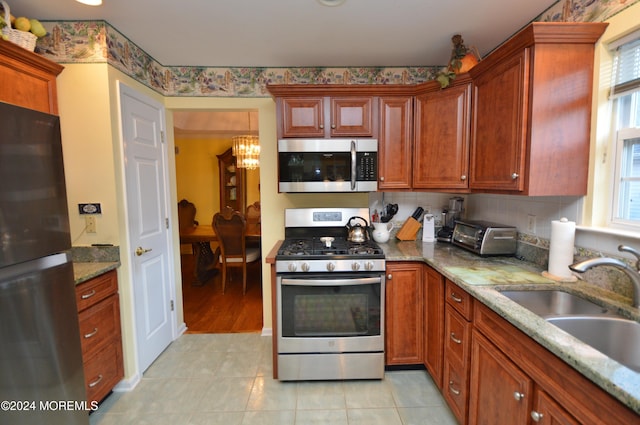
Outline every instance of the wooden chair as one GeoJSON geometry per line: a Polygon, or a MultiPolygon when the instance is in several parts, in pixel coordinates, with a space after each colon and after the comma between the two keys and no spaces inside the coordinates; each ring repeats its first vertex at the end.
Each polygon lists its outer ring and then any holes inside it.
{"type": "MultiPolygon", "coordinates": [[[[259,230],[261,225],[261,208],[260,203],[261,202],[257,201],[247,207],[245,217],[247,223],[247,227],[259,230]]],[[[259,239],[254,240],[250,240],[246,243],[248,248],[254,248],[261,249],[261,243],[259,239]]]]}
{"type": "Polygon", "coordinates": [[[246,231],[246,221],[244,216],[240,212],[236,211],[227,206],[224,210],[215,214],[212,221],[212,225],[217,235],[220,246],[220,263],[222,267],[222,291],[224,294],[228,276],[228,268],[242,268],[243,290],[243,296],[246,292],[247,268],[247,263],[252,263],[260,260],[260,253],[259,249],[251,248],[247,248],[245,235],[246,231]]]}
{"type": "MultiPolygon", "coordinates": [[[[218,273],[216,261],[216,257],[212,251],[209,242],[200,242],[198,243],[192,243],[192,253],[194,257],[194,280],[193,284],[198,286],[202,285],[218,273]]],[[[199,224],[195,219],[196,213],[196,209],[194,204],[183,198],[178,204],[178,208],[179,228],[181,233],[184,233],[195,228],[199,224]]]]}

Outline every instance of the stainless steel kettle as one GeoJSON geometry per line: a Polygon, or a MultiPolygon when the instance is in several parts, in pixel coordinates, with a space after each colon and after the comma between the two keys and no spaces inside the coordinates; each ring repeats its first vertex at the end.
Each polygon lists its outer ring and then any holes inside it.
{"type": "Polygon", "coordinates": [[[346,225],[347,231],[348,231],[347,240],[351,242],[360,243],[364,242],[369,240],[369,233],[370,233],[367,220],[363,218],[358,216],[354,216],[349,219],[346,225]],[[364,226],[360,223],[356,223],[352,225],[352,221],[358,219],[364,222],[364,226]]]}

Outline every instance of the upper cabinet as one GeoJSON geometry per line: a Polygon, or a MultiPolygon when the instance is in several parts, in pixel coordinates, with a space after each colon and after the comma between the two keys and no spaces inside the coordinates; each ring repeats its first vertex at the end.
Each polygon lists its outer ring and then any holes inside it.
{"type": "Polygon", "coordinates": [[[416,98],[415,115],[415,146],[413,156],[413,180],[412,185],[414,189],[437,190],[446,190],[452,192],[468,192],[468,180],[471,109],[471,80],[466,74],[457,77],[445,91],[435,82],[426,83],[419,86],[416,98]]]}
{"type": "Polygon", "coordinates": [[[56,77],[63,70],[62,66],[10,42],[0,39],[0,101],[35,110],[56,115],[58,114],[56,82],[56,77]]]}
{"type": "Polygon", "coordinates": [[[473,191],[521,194],[535,196],[578,196],[586,194],[587,188],[594,53],[594,45],[606,28],[606,23],[544,23],[531,24],[493,52],[481,62],[469,71],[473,81],[473,120],[472,124],[469,187],[473,191]]]}
{"type": "Polygon", "coordinates": [[[378,189],[385,190],[411,189],[412,161],[412,131],[413,97],[406,94],[406,96],[385,96],[379,98],[379,119],[380,125],[378,155],[378,189]]]}
{"type": "Polygon", "coordinates": [[[373,137],[373,97],[312,97],[285,97],[281,99],[279,108],[282,115],[282,138],[303,137],[373,137]],[[325,105],[329,107],[329,111],[325,111],[325,105]]]}

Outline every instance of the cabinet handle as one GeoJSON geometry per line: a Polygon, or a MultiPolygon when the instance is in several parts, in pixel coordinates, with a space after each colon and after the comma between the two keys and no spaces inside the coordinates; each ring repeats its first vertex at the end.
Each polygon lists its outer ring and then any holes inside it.
{"type": "Polygon", "coordinates": [[[81,294],[81,299],[86,299],[90,298],[96,294],[96,292],[93,288],[91,291],[82,295],[81,294]]]}
{"type": "Polygon", "coordinates": [[[382,176],[380,176],[380,181],[384,181],[386,179],[382,176]]]}
{"type": "Polygon", "coordinates": [[[542,419],[544,415],[541,413],[536,411],[532,411],[531,414],[531,418],[536,422],[540,422],[542,419]]]}
{"type": "Polygon", "coordinates": [[[103,375],[101,373],[96,380],[88,384],[89,388],[92,388],[99,384],[102,380],[103,379],[103,375]]]}
{"type": "Polygon", "coordinates": [[[322,124],[320,124],[319,127],[320,129],[324,129],[324,125],[322,124]]]}
{"type": "Polygon", "coordinates": [[[461,344],[462,342],[462,340],[457,338],[454,332],[451,332],[450,337],[451,340],[457,344],[461,344]]]}
{"type": "Polygon", "coordinates": [[[525,396],[523,393],[516,391],[515,391],[513,395],[514,395],[514,399],[517,401],[521,401],[525,396]]]}
{"type": "Polygon", "coordinates": [[[519,174],[517,173],[512,173],[511,178],[514,180],[518,178],[519,176],[519,174]]]}
{"type": "Polygon", "coordinates": [[[460,390],[456,390],[453,386],[454,385],[453,381],[449,381],[449,388],[450,392],[457,396],[458,395],[460,395],[460,390]]]}
{"type": "Polygon", "coordinates": [[[84,335],[84,338],[87,339],[92,337],[97,334],[98,330],[98,328],[94,328],[94,330],[93,331],[89,333],[84,335]]]}
{"type": "Polygon", "coordinates": [[[467,176],[465,175],[463,175],[460,177],[462,181],[465,181],[467,178],[467,176]]]}
{"type": "Polygon", "coordinates": [[[387,280],[392,280],[392,274],[391,273],[387,275],[387,280]]]}
{"type": "Polygon", "coordinates": [[[336,128],[336,125],[335,124],[331,124],[331,128],[334,129],[336,128]]]}
{"type": "Polygon", "coordinates": [[[462,303],[462,298],[457,296],[456,294],[452,292],[450,295],[451,299],[458,303],[462,303]]]}

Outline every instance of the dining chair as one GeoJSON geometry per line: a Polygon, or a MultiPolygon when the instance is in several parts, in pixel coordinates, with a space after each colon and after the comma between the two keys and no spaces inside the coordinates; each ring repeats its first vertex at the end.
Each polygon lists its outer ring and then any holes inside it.
{"type": "MultiPolygon", "coordinates": [[[[193,230],[199,223],[195,220],[196,212],[196,208],[194,204],[186,199],[182,199],[182,200],[178,202],[178,208],[179,230],[181,234],[186,231],[193,230]]],[[[192,244],[192,254],[195,255],[196,249],[196,244],[192,244]]]]}
{"type": "Polygon", "coordinates": [[[223,210],[215,214],[212,221],[212,225],[218,238],[220,253],[219,261],[222,268],[222,292],[224,294],[227,281],[229,278],[228,268],[241,268],[242,272],[243,286],[243,296],[246,292],[247,268],[247,263],[253,263],[260,260],[260,250],[255,248],[248,248],[246,244],[246,220],[243,214],[234,210],[230,207],[227,207],[223,210]]]}
{"type": "MultiPolygon", "coordinates": [[[[257,201],[247,206],[246,210],[245,217],[247,224],[247,228],[250,229],[257,230],[257,233],[260,233],[261,219],[261,208],[260,203],[261,202],[257,201]]],[[[261,242],[259,238],[257,239],[254,238],[247,241],[247,247],[261,249],[261,242]]]]}
{"type": "MultiPolygon", "coordinates": [[[[194,285],[198,287],[202,285],[218,273],[216,260],[217,256],[213,253],[209,242],[195,242],[191,244],[192,246],[192,254],[194,258],[194,285]]],[[[179,228],[181,233],[195,229],[200,224],[195,220],[196,212],[196,208],[194,204],[183,198],[178,204],[178,208],[179,228]]]]}

